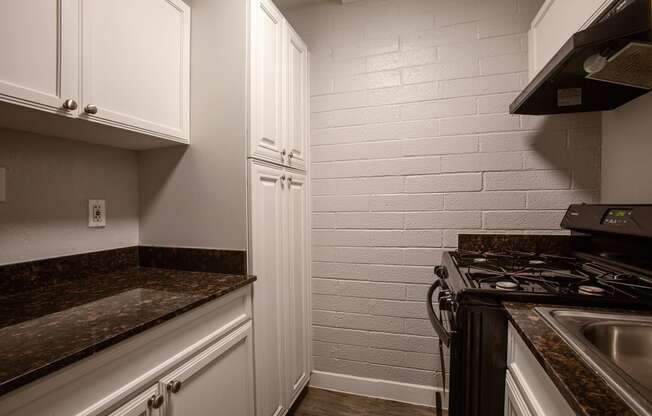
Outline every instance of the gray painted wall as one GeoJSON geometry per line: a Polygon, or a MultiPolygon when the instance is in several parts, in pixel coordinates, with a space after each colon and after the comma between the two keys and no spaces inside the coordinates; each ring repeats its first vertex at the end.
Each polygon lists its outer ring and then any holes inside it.
{"type": "Polygon", "coordinates": [[[602,193],[602,202],[607,203],[652,203],[652,92],[616,110],[603,113],[602,193]]]}
{"type": "Polygon", "coordinates": [[[194,0],[186,2],[192,7],[191,94],[191,147],[148,151],[140,154],[141,243],[147,245],[179,246],[229,249],[246,249],[246,73],[246,2],[238,0],[194,0]]]}
{"type": "Polygon", "coordinates": [[[191,123],[192,146],[157,150],[140,153],[27,133],[0,129],[0,167],[8,168],[8,201],[0,204],[0,264],[5,264],[141,244],[236,249],[246,249],[246,41],[246,2],[239,0],[188,0],[193,9],[191,95],[192,118],[191,123]],[[88,229],[87,224],[87,199],[107,199],[108,226],[104,229],[88,229]]]}
{"type": "Polygon", "coordinates": [[[138,160],[135,152],[10,130],[0,129],[0,167],[7,167],[7,201],[0,204],[0,264],[5,264],[135,245],[138,243],[138,160]],[[88,229],[87,224],[87,199],[107,199],[107,227],[102,229],[88,229]]]}

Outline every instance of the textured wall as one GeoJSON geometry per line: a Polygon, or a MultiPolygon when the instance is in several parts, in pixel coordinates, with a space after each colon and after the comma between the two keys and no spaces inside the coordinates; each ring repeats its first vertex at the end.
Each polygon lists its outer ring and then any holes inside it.
{"type": "Polygon", "coordinates": [[[138,164],[136,152],[10,130],[0,129],[0,167],[7,167],[7,201],[0,204],[0,264],[4,264],[137,245],[139,213],[138,202],[138,164]],[[107,228],[88,229],[88,199],[105,199],[107,206],[107,228]]]}
{"type": "Polygon", "coordinates": [[[148,245],[175,246],[243,250],[247,248],[246,220],[246,113],[246,2],[239,0],[186,0],[192,8],[191,85],[191,145],[187,148],[172,148],[141,152],[140,159],[141,244],[148,245]]]}
{"type": "Polygon", "coordinates": [[[652,166],[649,161],[652,153],[652,94],[648,94],[613,111],[603,113],[602,191],[601,196],[604,203],[620,204],[625,203],[652,203],[652,166]]]}
{"type": "Polygon", "coordinates": [[[423,301],[442,251],[455,247],[459,232],[505,232],[518,233],[559,232],[558,224],[568,203],[597,200],[600,183],[600,114],[543,117],[509,116],[507,106],[527,82],[527,28],[541,2],[537,0],[364,0],[343,6],[333,2],[285,10],[285,14],[311,48],[312,130],[313,277],[314,365],[316,370],[425,385],[436,384],[432,370],[439,370],[435,342],[423,301]]]}

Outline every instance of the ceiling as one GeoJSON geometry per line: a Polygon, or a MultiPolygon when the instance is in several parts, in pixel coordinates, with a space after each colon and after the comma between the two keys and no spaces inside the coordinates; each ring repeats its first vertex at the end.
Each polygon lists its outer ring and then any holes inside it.
{"type": "Polygon", "coordinates": [[[351,3],[358,0],[273,0],[276,5],[279,9],[286,9],[297,6],[325,2],[331,2],[339,4],[346,4],[351,3]]]}
{"type": "Polygon", "coordinates": [[[296,6],[301,5],[316,3],[319,3],[325,0],[273,0],[276,5],[279,9],[285,9],[296,6]]]}

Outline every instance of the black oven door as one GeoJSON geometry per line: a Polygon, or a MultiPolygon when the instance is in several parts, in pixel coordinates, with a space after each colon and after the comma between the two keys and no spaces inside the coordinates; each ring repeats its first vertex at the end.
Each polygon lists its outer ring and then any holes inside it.
{"type": "MultiPolygon", "coordinates": [[[[442,266],[436,266],[435,271],[436,280],[429,289],[427,297],[427,312],[434,329],[438,336],[439,340],[439,352],[441,363],[442,390],[445,395],[447,390],[446,375],[445,348],[450,351],[451,361],[457,354],[450,349],[454,349],[457,342],[457,335],[455,321],[456,309],[454,297],[449,288],[446,281],[447,273],[446,268],[442,266]]],[[[436,392],[436,406],[437,416],[443,416],[443,407],[442,392],[436,392]]]]}

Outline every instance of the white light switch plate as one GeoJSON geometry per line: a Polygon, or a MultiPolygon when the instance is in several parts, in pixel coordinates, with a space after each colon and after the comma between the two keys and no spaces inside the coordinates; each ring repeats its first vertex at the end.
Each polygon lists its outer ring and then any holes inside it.
{"type": "Polygon", "coordinates": [[[102,227],[106,227],[106,207],[105,200],[88,200],[88,226],[92,228],[102,227]]]}
{"type": "Polygon", "coordinates": [[[7,169],[2,167],[0,167],[0,203],[6,201],[6,173],[7,169]]]}

